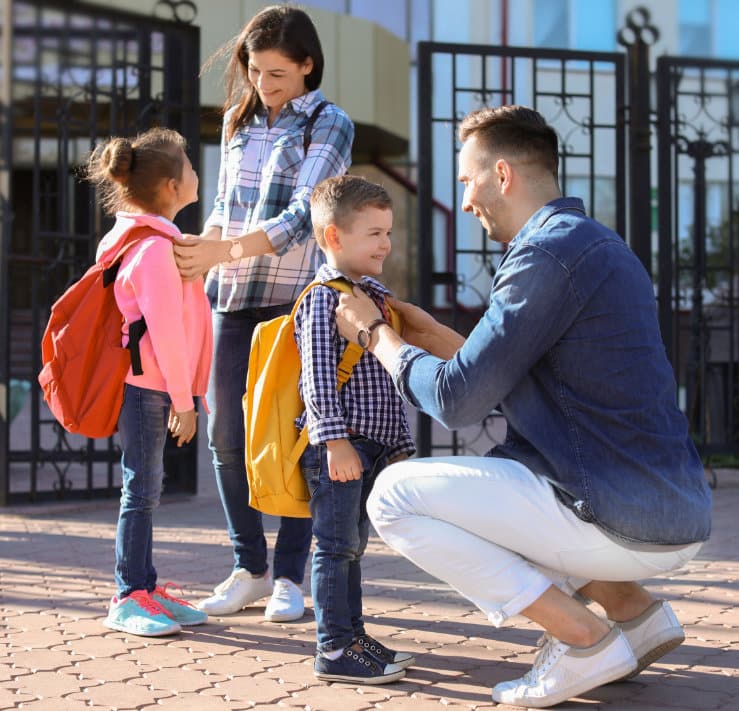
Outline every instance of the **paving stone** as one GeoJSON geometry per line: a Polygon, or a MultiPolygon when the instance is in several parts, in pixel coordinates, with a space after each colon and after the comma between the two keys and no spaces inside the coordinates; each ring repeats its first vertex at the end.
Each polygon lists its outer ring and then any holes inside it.
{"type": "MultiPolygon", "coordinates": [[[[263,619],[264,602],[167,638],[146,638],[110,631],[101,624],[114,589],[112,569],[117,505],[112,501],[62,508],[54,504],[0,517],[0,708],[31,708],[40,711],[99,711],[170,708],[179,711],[235,711],[279,709],[310,711],[363,711],[371,709],[422,711],[473,709],[513,711],[513,706],[493,706],[489,690],[496,682],[519,677],[531,667],[541,629],[521,617],[512,618],[506,627],[496,630],[479,610],[448,587],[407,562],[372,535],[363,564],[365,616],[368,631],[390,647],[414,652],[418,662],[401,682],[378,686],[326,684],[315,679],[312,672],[316,629],[309,596],[309,575],[304,586],[308,608],[305,618],[294,623],[272,624],[263,619]]],[[[671,602],[685,628],[687,641],[630,682],[608,685],[557,707],[559,711],[738,711],[739,705],[739,533],[735,513],[739,508],[738,476],[715,491],[714,534],[697,559],[672,574],[647,581],[651,592],[671,602]]],[[[198,600],[228,575],[232,555],[217,494],[211,481],[198,496],[163,502],[156,515],[154,556],[164,582],[171,579],[183,587],[185,599],[198,600]]],[[[273,551],[278,522],[265,516],[269,551],[273,551]]]]}
{"type": "Polygon", "coordinates": [[[121,683],[114,682],[92,687],[86,687],[79,692],[68,696],[73,700],[82,701],[93,706],[101,706],[112,711],[125,711],[136,709],[146,704],[161,698],[172,696],[172,692],[155,690],[145,686],[140,686],[130,683],[121,683]]]}

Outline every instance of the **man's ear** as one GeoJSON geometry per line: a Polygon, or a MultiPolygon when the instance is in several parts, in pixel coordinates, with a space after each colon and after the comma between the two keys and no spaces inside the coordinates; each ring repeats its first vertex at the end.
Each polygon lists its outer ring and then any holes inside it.
{"type": "Polygon", "coordinates": [[[335,250],[339,250],[341,248],[341,244],[339,234],[337,228],[335,224],[329,224],[324,230],[324,239],[327,245],[331,248],[335,250]]]}
{"type": "Polygon", "coordinates": [[[495,164],[495,179],[501,193],[504,193],[510,190],[513,180],[513,170],[511,165],[505,158],[499,158],[495,164]]]}

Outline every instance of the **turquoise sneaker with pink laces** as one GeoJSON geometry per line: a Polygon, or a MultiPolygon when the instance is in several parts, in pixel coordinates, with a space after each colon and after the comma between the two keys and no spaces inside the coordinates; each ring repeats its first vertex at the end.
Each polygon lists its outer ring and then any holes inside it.
{"type": "Polygon", "coordinates": [[[183,599],[172,596],[167,592],[167,588],[171,586],[183,592],[180,587],[172,583],[167,583],[162,587],[158,585],[151,594],[151,598],[157,603],[176,621],[182,626],[193,626],[202,624],[208,621],[208,617],[207,613],[196,608],[190,603],[183,599]]]}
{"type": "Polygon", "coordinates": [[[181,631],[180,625],[159,603],[152,599],[147,590],[136,590],[122,598],[113,597],[111,600],[108,615],[104,621],[104,625],[112,629],[140,636],[162,636],[172,634],[181,631]]]}

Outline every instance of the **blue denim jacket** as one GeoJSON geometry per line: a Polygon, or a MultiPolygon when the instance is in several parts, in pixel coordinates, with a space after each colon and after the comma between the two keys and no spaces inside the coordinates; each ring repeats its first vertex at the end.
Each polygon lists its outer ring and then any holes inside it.
{"type": "Polygon", "coordinates": [[[495,275],[488,309],[457,354],[446,362],[412,346],[402,346],[392,377],[407,400],[452,430],[478,422],[497,407],[508,421],[506,441],[488,454],[516,459],[551,481],[561,500],[581,518],[626,541],[657,544],[685,544],[709,538],[711,501],[701,462],[689,437],[686,419],[677,406],[674,376],[661,339],[652,284],[641,263],[618,235],[585,215],[580,199],[558,198],[537,211],[512,240],[495,275]]]}

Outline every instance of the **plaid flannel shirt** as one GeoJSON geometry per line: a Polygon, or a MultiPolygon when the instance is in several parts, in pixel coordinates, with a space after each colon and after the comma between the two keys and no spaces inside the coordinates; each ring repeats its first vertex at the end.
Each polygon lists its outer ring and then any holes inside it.
{"type": "MultiPolygon", "coordinates": [[[[412,455],[415,450],[403,403],[397,392],[390,376],[376,358],[369,352],[364,353],[354,368],[350,378],[339,392],[336,387],[338,363],[348,342],[338,334],[335,312],[340,293],[330,287],[318,286],[310,290],[299,305],[295,320],[295,334],[301,358],[300,392],[307,409],[295,423],[301,429],[307,421],[311,445],[334,439],[347,438],[350,434],[359,434],[379,443],[389,446],[388,455],[390,459],[402,454],[412,455]]],[[[364,277],[358,285],[380,305],[389,291],[380,283],[369,277],[364,277]]],[[[325,263],[314,277],[321,282],[346,276],[325,263]]]]}
{"type": "Polygon", "coordinates": [[[286,304],[293,302],[324,260],[312,234],[309,200],[314,187],[325,178],[344,174],[350,164],[354,127],[346,113],[332,103],[324,107],[313,126],[311,143],[306,154],[303,147],[305,125],[311,113],[324,98],[319,89],[291,100],[285,105],[273,125],[268,127],[266,110],[257,113],[248,125],[237,130],[228,142],[224,133],[231,112],[224,117],[218,187],[213,210],[204,227],[221,226],[221,239],[233,239],[260,228],[264,230],[275,253],[214,266],[206,279],[206,291],[214,308],[221,312],[286,304]]]}

